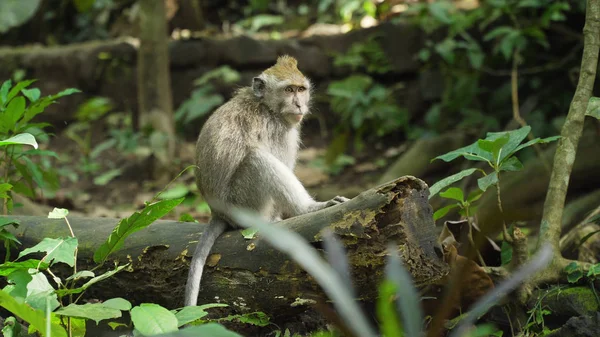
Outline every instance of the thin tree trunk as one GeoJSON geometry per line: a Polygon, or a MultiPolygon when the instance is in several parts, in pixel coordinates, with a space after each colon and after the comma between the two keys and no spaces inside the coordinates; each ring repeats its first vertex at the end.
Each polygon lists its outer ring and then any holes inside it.
{"type": "Polygon", "coordinates": [[[139,126],[143,128],[149,125],[155,130],[159,131],[165,136],[162,148],[153,147],[154,152],[163,168],[169,167],[175,153],[175,128],[173,114],[169,62],[166,14],[165,4],[163,0],[141,0],[139,4],[140,45],[137,58],[137,79],[139,110],[139,126]]]}

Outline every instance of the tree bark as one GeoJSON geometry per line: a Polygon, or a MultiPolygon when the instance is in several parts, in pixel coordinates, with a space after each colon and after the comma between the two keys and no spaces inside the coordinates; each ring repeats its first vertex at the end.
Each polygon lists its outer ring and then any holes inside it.
{"type": "Polygon", "coordinates": [[[141,0],[139,10],[140,44],[137,56],[137,80],[139,112],[140,118],[138,122],[139,127],[143,128],[149,125],[154,129],[162,133],[165,137],[164,147],[160,148],[153,146],[154,152],[163,168],[169,167],[175,153],[175,125],[173,115],[169,62],[166,11],[164,1],[150,0],[141,0]]]}
{"type": "MultiPolygon", "coordinates": [[[[356,290],[360,299],[370,301],[377,297],[377,287],[383,274],[386,245],[389,241],[395,242],[417,286],[423,286],[434,283],[447,274],[448,266],[438,257],[435,228],[432,218],[432,210],[427,201],[429,192],[425,183],[417,178],[407,176],[366,191],[348,202],[319,211],[288,219],[279,223],[298,233],[320,250],[321,241],[320,232],[326,227],[332,230],[345,245],[356,290]]],[[[237,311],[260,310],[274,317],[293,315],[323,296],[322,291],[309,275],[285,255],[275,250],[260,237],[260,232],[251,240],[244,239],[239,230],[225,232],[217,241],[208,260],[202,281],[199,303],[224,302],[237,311]]],[[[131,270],[118,273],[112,278],[92,286],[84,296],[104,300],[114,297],[123,297],[135,303],[154,302],[169,308],[182,306],[185,282],[191,257],[199,236],[205,225],[161,220],[130,236],[122,249],[110,258],[122,264],[132,262],[131,270]]],[[[108,236],[119,220],[104,218],[68,218],[79,241],[78,270],[91,269],[93,252],[108,236]]],[[[65,237],[69,233],[64,221],[31,216],[16,216],[21,225],[14,232],[25,248],[34,245],[45,237],[65,237]]],[[[113,268],[110,261],[105,268],[113,268]]]]}

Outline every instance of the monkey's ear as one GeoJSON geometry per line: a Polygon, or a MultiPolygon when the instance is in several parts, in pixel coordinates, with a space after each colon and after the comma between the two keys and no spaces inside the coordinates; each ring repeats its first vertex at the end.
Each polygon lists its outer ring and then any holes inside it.
{"type": "Polygon", "coordinates": [[[266,88],[266,84],[264,80],[263,79],[258,77],[253,77],[252,88],[255,96],[256,96],[260,98],[264,96],[266,88]]]}

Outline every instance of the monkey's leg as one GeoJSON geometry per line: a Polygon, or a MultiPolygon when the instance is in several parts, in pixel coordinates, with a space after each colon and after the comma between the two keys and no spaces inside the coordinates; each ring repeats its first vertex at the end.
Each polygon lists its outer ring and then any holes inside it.
{"type": "Polygon", "coordinates": [[[201,279],[206,261],[215,241],[226,229],[228,225],[227,222],[216,214],[213,214],[211,218],[208,226],[201,236],[194,252],[190,266],[185,292],[185,306],[196,306],[199,292],[201,279]]]}

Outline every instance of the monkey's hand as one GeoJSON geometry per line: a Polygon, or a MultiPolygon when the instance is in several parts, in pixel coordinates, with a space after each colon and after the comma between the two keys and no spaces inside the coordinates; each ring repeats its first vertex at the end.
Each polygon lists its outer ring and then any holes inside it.
{"type": "Polygon", "coordinates": [[[350,200],[350,199],[347,198],[342,196],[337,196],[327,201],[324,208],[336,205],[350,200]]]}

